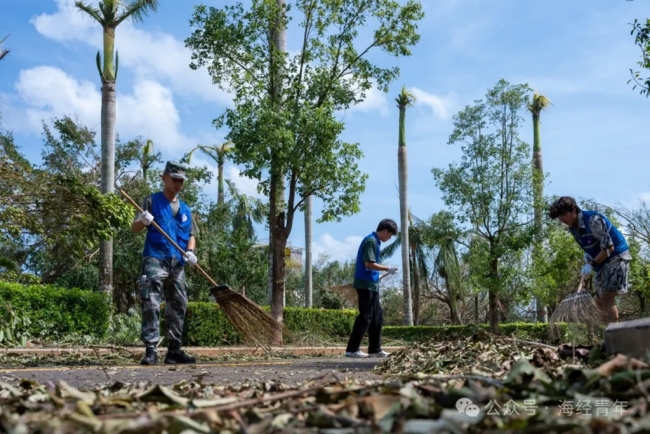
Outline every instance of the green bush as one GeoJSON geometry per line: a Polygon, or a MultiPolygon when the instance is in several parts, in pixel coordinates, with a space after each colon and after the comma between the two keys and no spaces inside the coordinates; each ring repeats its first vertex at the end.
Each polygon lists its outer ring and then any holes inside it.
{"type": "MultiPolygon", "coordinates": [[[[382,335],[387,338],[408,341],[425,341],[431,339],[446,339],[452,337],[467,337],[473,335],[479,330],[489,331],[489,325],[485,324],[471,325],[461,326],[457,325],[443,326],[388,326],[383,328],[382,335]]],[[[511,337],[514,334],[516,338],[532,341],[543,342],[550,342],[554,341],[549,328],[548,324],[522,323],[505,323],[499,325],[499,335],[511,337]]],[[[566,324],[557,324],[558,331],[563,335],[566,334],[566,324]]]]}
{"type": "Polygon", "coordinates": [[[103,294],[86,290],[61,288],[49,285],[21,285],[0,280],[0,305],[8,306],[30,319],[29,332],[32,338],[49,338],[71,334],[87,335],[99,338],[103,338],[106,334],[112,309],[110,298],[103,294]]]}
{"type": "MultiPolygon", "coordinates": [[[[183,341],[186,346],[208,346],[237,345],[242,343],[241,339],[225,316],[218,304],[209,302],[189,302],[184,327],[184,334],[183,341]]],[[[356,310],[335,310],[296,308],[284,308],[284,321],[285,327],[289,332],[312,333],[322,336],[342,338],[347,338],[351,332],[353,324],[357,314],[356,310]]],[[[166,328],[163,314],[161,317],[161,336],[166,336],[166,328]]],[[[270,308],[265,305],[264,310],[269,312],[270,308]]]]}
{"type": "MultiPolygon", "coordinates": [[[[209,302],[189,302],[184,328],[184,346],[207,346],[240,345],[242,341],[223,313],[218,304],[209,302]]],[[[336,310],[296,308],[289,307],[284,310],[284,327],[291,333],[305,333],[342,340],[346,340],[350,334],[357,314],[357,310],[336,310]]],[[[384,326],[382,335],[387,338],[409,342],[433,339],[447,339],[454,336],[471,336],[480,329],[488,331],[489,325],[452,326],[384,326]]],[[[517,338],[524,340],[548,342],[552,341],[547,324],[511,323],[499,325],[499,333],[508,337],[514,333],[517,338]]],[[[161,321],[161,337],[166,335],[164,317],[161,321]]],[[[566,326],[560,325],[560,329],[563,333],[566,326]]],[[[265,305],[264,310],[269,311],[269,307],[265,305]]],[[[290,337],[286,342],[291,343],[290,337]]]]}

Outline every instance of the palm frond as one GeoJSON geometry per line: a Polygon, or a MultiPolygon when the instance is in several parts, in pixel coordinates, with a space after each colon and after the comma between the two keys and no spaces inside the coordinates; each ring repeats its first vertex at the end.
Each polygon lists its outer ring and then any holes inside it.
{"type": "Polygon", "coordinates": [[[115,22],[115,26],[119,25],[123,21],[129,17],[134,22],[142,22],[145,17],[151,12],[156,12],[159,5],[159,0],[133,0],[126,4],[124,12],[118,16],[115,22]]]}
{"type": "Polygon", "coordinates": [[[538,114],[552,104],[548,98],[543,95],[539,94],[535,92],[530,103],[528,104],[528,108],[531,113],[538,114]]]}
{"type": "Polygon", "coordinates": [[[100,25],[105,26],[107,23],[106,17],[104,15],[102,10],[98,8],[93,6],[89,3],[85,3],[81,1],[75,1],[75,7],[79,10],[87,14],[97,21],[100,25]]]}
{"type": "Polygon", "coordinates": [[[397,104],[398,102],[398,107],[405,107],[412,106],[416,99],[413,93],[409,92],[406,88],[407,87],[403,86],[401,92],[396,100],[397,104]]]}
{"type": "Polygon", "coordinates": [[[401,232],[398,232],[393,243],[381,250],[380,255],[380,262],[391,257],[401,248],[401,232]]]}

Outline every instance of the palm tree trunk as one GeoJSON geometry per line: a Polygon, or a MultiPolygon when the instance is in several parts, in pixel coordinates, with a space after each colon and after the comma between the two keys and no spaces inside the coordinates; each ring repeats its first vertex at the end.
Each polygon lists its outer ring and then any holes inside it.
{"type": "Polygon", "coordinates": [[[411,270],[413,277],[413,319],[414,325],[419,325],[420,313],[420,268],[417,260],[416,249],[413,244],[411,247],[411,270]]]}
{"type": "MultiPolygon", "coordinates": [[[[115,175],[114,174],[115,150],[116,124],[116,101],[115,82],[103,80],[102,89],[101,128],[101,192],[105,194],[114,192],[115,175]]],[[[108,294],[112,293],[113,287],[113,243],[112,239],[100,241],[99,262],[99,290],[108,294]]]]}
{"type": "MultiPolygon", "coordinates": [[[[542,247],[541,233],[542,225],[543,191],[543,169],[540,134],[540,114],[533,112],[534,143],[533,148],[533,182],[534,204],[534,223],[537,235],[534,247],[538,253],[533,258],[540,258],[539,252],[542,247]]],[[[536,321],[546,323],[548,318],[546,310],[541,299],[538,296],[535,301],[536,309],[536,321]]]]}
{"type": "Polygon", "coordinates": [[[225,162],[221,161],[218,164],[218,199],[217,203],[218,205],[222,205],[223,204],[225,200],[224,193],[224,178],[223,169],[224,163],[225,162]]]}
{"type": "Polygon", "coordinates": [[[405,116],[406,106],[403,105],[399,107],[399,128],[398,161],[399,192],[400,200],[400,217],[402,253],[404,308],[404,323],[407,325],[413,325],[412,305],[410,280],[409,253],[409,231],[408,208],[408,176],[407,153],[405,137],[405,116]]]}
{"type": "Polygon", "coordinates": [[[312,255],[312,223],[313,201],[313,196],[309,195],[306,199],[305,218],[305,293],[306,297],[305,304],[307,308],[311,308],[313,304],[312,255]]]}

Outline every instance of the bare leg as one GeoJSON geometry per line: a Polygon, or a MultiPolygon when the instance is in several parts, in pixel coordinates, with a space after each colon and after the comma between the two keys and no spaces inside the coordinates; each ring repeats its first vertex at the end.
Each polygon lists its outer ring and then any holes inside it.
{"type": "Polygon", "coordinates": [[[613,322],[618,322],[619,317],[617,308],[616,303],[616,293],[609,291],[602,291],[601,297],[596,300],[597,304],[603,311],[607,316],[608,323],[613,322]]]}

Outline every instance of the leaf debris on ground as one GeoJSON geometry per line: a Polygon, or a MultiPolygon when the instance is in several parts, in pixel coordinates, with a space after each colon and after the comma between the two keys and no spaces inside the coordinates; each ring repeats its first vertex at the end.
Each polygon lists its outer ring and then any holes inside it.
{"type": "Polygon", "coordinates": [[[392,354],[375,368],[388,376],[384,381],[339,380],[330,373],[296,386],[289,386],[279,381],[251,382],[244,387],[237,387],[203,383],[199,380],[187,380],[169,387],[145,382],[121,383],[115,382],[90,390],[79,390],[63,382],[40,384],[26,379],[14,384],[0,383],[0,428],[1,432],[96,433],[224,433],[228,432],[265,433],[292,433],[325,432],[335,434],[389,432],[414,433],[513,433],[517,432],[562,433],[576,432],[611,433],[638,433],[650,431],[650,369],[646,363],[621,356],[605,359],[592,347],[567,348],[563,346],[554,351],[546,346],[525,345],[504,339],[477,337],[440,342],[418,343],[392,354]]]}

